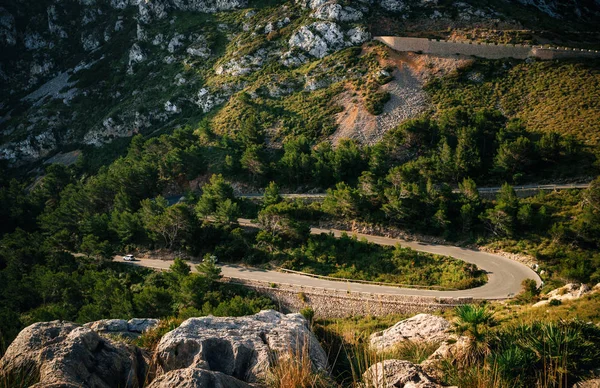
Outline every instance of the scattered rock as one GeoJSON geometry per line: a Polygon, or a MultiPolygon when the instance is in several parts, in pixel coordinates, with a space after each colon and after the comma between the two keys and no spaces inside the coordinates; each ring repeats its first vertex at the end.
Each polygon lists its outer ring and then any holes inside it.
{"type": "Polygon", "coordinates": [[[210,49],[208,47],[204,46],[200,46],[194,45],[194,46],[187,47],[186,52],[190,55],[204,59],[206,59],[210,57],[211,53],[210,49]]]}
{"type": "Polygon", "coordinates": [[[295,51],[288,51],[282,55],[281,62],[284,66],[289,67],[296,67],[308,62],[309,59],[301,52],[297,52],[295,51]]]}
{"type": "Polygon", "coordinates": [[[393,326],[383,331],[374,333],[370,337],[370,343],[372,347],[378,350],[384,350],[390,348],[399,343],[408,340],[412,341],[439,342],[448,338],[447,332],[450,327],[450,323],[445,319],[441,317],[428,314],[419,314],[411,318],[398,322],[393,326]]]}
{"type": "Polygon", "coordinates": [[[459,360],[464,359],[469,353],[469,349],[472,343],[470,337],[465,336],[461,336],[456,339],[452,339],[444,341],[433,354],[430,355],[426,360],[421,363],[421,367],[431,376],[438,378],[442,378],[441,374],[440,363],[444,360],[459,360]]]}
{"type": "Polygon", "coordinates": [[[320,6],[328,2],[328,0],[296,0],[296,3],[300,4],[303,8],[315,9],[320,6]]]}
{"type": "Polygon", "coordinates": [[[132,68],[133,64],[140,63],[146,60],[146,56],[144,52],[142,50],[138,43],[134,43],[129,52],[129,64],[128,62],[129,69],[129,73],[133,72],[132,68]]]}
{"type": "Polygon", "coordinates": [[[91,51],[96,49],[100,46],[100,42],[96,35],[92,33],[88,34],[82,33],[81,37],[81,41],[83,49],[86,51],[91,51]]]}
{"type": "Polygon", "coordinates": [[[252,73],[262,67],[268,56],[270,54],[266,49],[262,48],[252,54],[233,59],[226,63],[217,67],[215,71],[216,74],[228,74],[234,76],[244,75],[252,73]]]}
{"type": "Polygon", "coordinates": [[[169,53],[174,53],[179,47],[183,46],[183,41],[186,37],[182,34],[175,34],[169,42],[167,46],[167,49],[169,53]]]}
{"type": "Polygon", "coordinates": [[[546,294],[547,299],[538,302],[533,305],[533,307],[538,307],[543,306],[549,304],[551,300],[558,300],[562,302],[565,301],[578,299],[587,294],[591,292],[595,292],[597,286],[592,289],[586,284],[581,284],[569,283],[564,286],[551,291],[546,294]]]}
{"type": "Polygon", "coordinates": [[[388,11],[393,12],[400,12],[406,10],[407,8],[406,2],[401,0],[380,0],[379,3],[381,7],[388,11]]]}
{"type": "Polygon", "coordinates": [[[39,374],[39,386],[46,386],[108,388],[113,387],[142,387],[146,374],[146,365],[141,351],[136,347],[104,338],[91,329],[67,322],[54,321],[33,324],[22,331],[8,348],[0,363],[0,378],[16,371],[29,371],[33,374],[39,374]]]}
{"type": "Polygon", "coordinates": [[[0,44],[8,46],[14,46],[16,43],[17,33],[16,29],[14,16],[10,13],[4,8],[0,6],[0,44]]]}
{"type": "Polygon", "coordinates": [[[198,92],[197,97],[194,101],[195,104],[202,109],[203,113],[206,113],[213,109],[216,106],[224,102],[225,100],[221,95],[217,94],[212,94],[207,88],[203,88],[198,92]]]}
{"type": "Polygon", "coordinates": [[[173,387],[184,388],[250,388],[251,386],[239,380],[220,372],[197,368],[186,368],[171,371],[159,377],[152,381],[148,388],[169,388],[173,387]]]}
{"type": "Polygon", "coordinates": [[[437,384],[430,376],[426,374],[420,366],[404,360],[388,360],[378,363],[370,367],[363,375],[363,380],[368,387],[389,388],[433,388],[442,387],[442,385],[437,384]]]}
{"type": "Polygon", "coordinates": [[[317,19],[335,21],[347,22],[352,21],[357,21],[363,18],[363,13],[355,8],[349,6],[343,7],[342,5],[334,3],[326,3],[316,8],[312,14],[313,17],[317,19]]]}
{"type": "Polygon", "coordinates": [[[48,43],[43,39],[39,33],[35,32],[27,32],[24,37],[24,44],[27,50],[35,50],[47,47],[48,43]]]}
{"type": "Polygon", "coordinates": [[[265,377],[275,357],[284,357],[306,349],[315,370],[325,370],[327,366],[327,357],[314,335],[309,329],[307,322],[300,314],[284,314],[271,310],[266,310],[252,316],[233,318],[204,317],[188,319],[178,328],[166,334],[158,344],[156,355],[160,370],[164,373],[183,368],[199,368],[223,373],[247,382],[257,382],[265,377]]]}

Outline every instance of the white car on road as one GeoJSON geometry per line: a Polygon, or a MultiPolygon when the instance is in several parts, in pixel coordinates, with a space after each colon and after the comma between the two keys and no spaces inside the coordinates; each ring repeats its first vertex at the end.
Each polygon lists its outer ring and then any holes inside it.
{"type": "Polygon", "coordinates": [[[129,254],[125,256],[124,255],[123,260],[128,261],[135,261],[135,257],[133,255],[129,254]]]}

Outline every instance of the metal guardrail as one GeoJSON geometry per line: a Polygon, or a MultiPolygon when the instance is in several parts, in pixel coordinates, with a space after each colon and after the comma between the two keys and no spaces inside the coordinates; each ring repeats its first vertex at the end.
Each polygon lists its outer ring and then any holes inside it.
{"type": "MultiPolygon", "coordinates": [[[[558,185],[554,184],[542,185],[533,185],[513,186],[514,191],[519,191],[536,190],[540,191],[545,190],[545,191],[556,190],[581,189],[587,189],[590,185],[590,183],[586,183],[582,184],[562,184],[558,185]]],[[[493,193],[501,191],[501,187],[481,187],[477,189],[479,193],[493,193]]],[[[453,189],[452,192],[457,193],[461,191],[458,189],[453,189]]]]}
{"type": "Polygon", "coordinates": [[[329,276],[313,274],[288,269],[284,268],[277,268],[278,271],[306,276],[321,279],[341,282],[354,283],[375,285],[384,286],[396,287],[401,288],[430,289],[434,290],[451,291],[458,291],[458,289],[438,286],[427,286],[406,284],[392,283],[380,282],[355,279],[341,278],[329,276]]]}

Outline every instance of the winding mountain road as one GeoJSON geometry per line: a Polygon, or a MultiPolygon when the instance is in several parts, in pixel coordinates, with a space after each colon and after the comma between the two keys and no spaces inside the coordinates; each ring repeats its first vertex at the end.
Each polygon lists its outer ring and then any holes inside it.
{"type": "MultiPolygon", "coordinates": [[[[229,278],[312,287],[320,287],[342,291],[363,292],[375,294],[468,298],[493,300],[510,298],[520,292],[523,279],[534,279],[540,286],[541,280],[537,274],[526,265],[502,256],[481,251],[453,246],[427,243],[356,233],[351,233],[360,239],[364,238],[368,241],[379,245],[392,246],[398,244],[418,251],[449,256],[474,264],[488,273],[488,282],[484,285],[473,289],[452,291],[445,291],[418,289],[330,280],[295,274],[227,264],[221,264],[222,275],[229,278]]],[[[173,262],[167,260],[145,259],[138,259],[134,262],[126,262],[136,265],[158,269],[168,269],[173,262]]],[[[347,231],[311,228],[311,234],[333,233],[337,238],[347,231]]],[[[248,219],[239,219],[240,226],[259,227],[248,219]]],[[[115,261],[125,262],[121,257],[116,257],[115,261]]]]}

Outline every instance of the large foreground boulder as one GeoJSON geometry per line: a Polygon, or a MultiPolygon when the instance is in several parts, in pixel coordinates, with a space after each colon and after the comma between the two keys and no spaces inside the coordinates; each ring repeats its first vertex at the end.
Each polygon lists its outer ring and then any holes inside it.
{"type": "Polygon", "coordinates": [[[233,318],[206,317],[188,319],[178,328],[166,334],[159,343],[156,352],[159,374],[185,368],[197,368],[220,372],[246,382],[255,382],[265,378],[273,362],[280,357],[309,357],[315,370],[324,370],[327,366],[326,354],[309,328],[306,319],[299,314],[284,314],[271,310],[266,310],[252,316],[233,318]]]}
{"type": "Polygon", "coordinates": [[[146,364],[140,350],[136,347],[113,341],[103,337],[91,329],[68,322],[60,321],[36,323],[23,329],[7,350],[0,362],[0,381],[10,379],[18,373],[27,373],[35,376],[41,386],[107,388],[114,387],[142,387],[146,374],[146,364]]]}
{"type": "Polygon", "coordinates": [[[374,333],[370,336],[370,343],[373,348],[379,351],[385,350],[393,347],[399,343],[405,341],[440,342],[448,338],[448,331],[451,326],[447,320],[441,317],[428,314],[419,314],[411,318],[400,321],[393,326],[385,330],[374,333]]]}
{"type": "Polygon", "coordinates": [[[170,388],[174,387],[183,388],[252,388],[248,384],[225,374],[219,372],[196,368],[187,368],[171,371],[155,379],[147,388],[170,388]]]}
{"type": "Polygon", "coordinates": [[[371,366],[363,375],[363,380],[368,387],[387,388],[437,388],[442,386],[436,383],[430,376],[426,374],[420,366],[404,360],[387,360],[371,366]]]}

